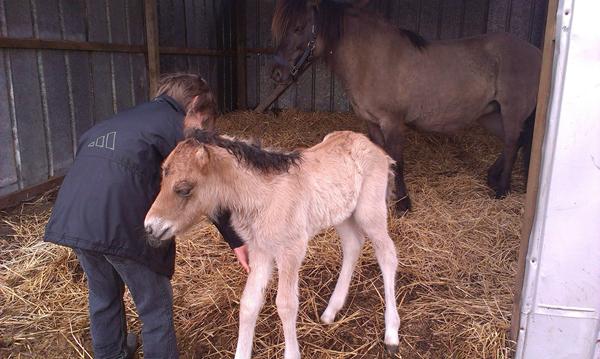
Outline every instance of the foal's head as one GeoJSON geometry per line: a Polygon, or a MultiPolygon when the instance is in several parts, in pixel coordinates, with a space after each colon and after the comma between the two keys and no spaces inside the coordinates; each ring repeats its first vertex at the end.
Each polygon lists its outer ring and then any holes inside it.
{"type": "Polygon", "coordinates": [[[239,192],[240,178],[249,175],[247,169],[259,176],[266,176],[287,171],[301,160],[300,152],[283,153],[265,150],[254,144],[221,136],[209,131],[198,129],[188,132],[188,138],[179,143],[162,165],[162,180],[160,192],[146,216],[145,225],[149,245],[159,246],[187,230],[195,223],[199,215],[211,215],[227,203],[222,203],[229,194],[239,192]]]}
{"type": "Polygon", "coordinates": [[[342,1],[324,0],[320,1],[310,0],[279,0],[277,2],[272,23],[272,34],[277,47],[274,59],[275,63],[272,72],[272,79],[277,82],[287,82],[294,78],[301,69],[309,65],[312,59],[320,56],[325,52],[335,47],[341,35],[344,12],[351,5],[352,1],[342,1]]]}

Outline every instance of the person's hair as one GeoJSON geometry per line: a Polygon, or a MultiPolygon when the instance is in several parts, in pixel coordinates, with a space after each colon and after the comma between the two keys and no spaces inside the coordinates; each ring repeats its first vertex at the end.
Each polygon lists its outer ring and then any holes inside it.
{"type": "Polygon", "coordinates": [[[196,74],[186,73],[171,73],[161,76],[156,96],[166,95],[171,97],[176,101],[184,108],[186,112],[206,112],[206,110],[212,110],[216,112],[217,105],[214,97],[206,81],[200,76],[196,74]],[[193,103],[194,97],[198,96],[198,100],[193,103]]]}

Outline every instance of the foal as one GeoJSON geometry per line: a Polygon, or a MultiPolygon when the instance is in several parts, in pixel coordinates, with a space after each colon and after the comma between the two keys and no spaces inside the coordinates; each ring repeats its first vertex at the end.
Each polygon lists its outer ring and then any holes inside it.
{"type": "Polygon", "coordinates": [[[385,296],[385,343],[388,350],[395,353],[399,343],[398,333],[400,321],[396,305],[394,284],[397,265],[396,249],[387,231],[387,207],[386,202],[388,179],[393,161],[364,135],[347,131],[330,133],[320,144],[302,151],[285,153],[262,150],[258,146],[198,129],[189,138],[178,145],[163,164],[163,180],[160,192],[145,219],[145,225],[150,241],[167,241],[187,230],[196,220],[199,215],[210,215],[222,208],[231,208],[233,227],[248,244],[251,270],[240,302],[240,322],[236,358],[250,358],[256,320],[264,301],[264,293],[275,263],[279,276],[276,304],[282,322],[285,339],[285,358],[300,358],[296,332],[296,321],[298,309],[298,273],[306,252],[308,240],[323,229],[333,225],[340,236],[343,253],[343,263],[337,284],[321,320],[328,324],[333,322],[337,313],[344,304],[355,265],[366,237],[371,239],[383,276],[385,296]]]}

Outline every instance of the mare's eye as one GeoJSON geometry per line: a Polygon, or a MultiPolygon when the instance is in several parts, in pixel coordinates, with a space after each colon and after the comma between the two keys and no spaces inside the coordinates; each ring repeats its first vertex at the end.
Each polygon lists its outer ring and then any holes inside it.
{"type": "Polygon", "coordinates": [[[183,182],[185,183],[180,183],[175,186],[174,191],[178,196],[183,197],[189,197],[191,193],[193,187],[191,184],[187,183],[183,182]]]}
{"type": "Polygon", "coordinates": [[[303,28],[301,26],[297,26],[294,28],[294,32],[297,34],[301,32],[303,28]]]}

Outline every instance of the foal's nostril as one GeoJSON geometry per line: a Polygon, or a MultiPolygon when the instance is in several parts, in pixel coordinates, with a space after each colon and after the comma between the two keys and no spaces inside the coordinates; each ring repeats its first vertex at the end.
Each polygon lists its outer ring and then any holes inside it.
{"type": "Polygon", "coordinates": [[[146,233],[148,234],[152,234],[153,232],[152,227],[148,225],[146,226],[145,227],[146,233]]]}

